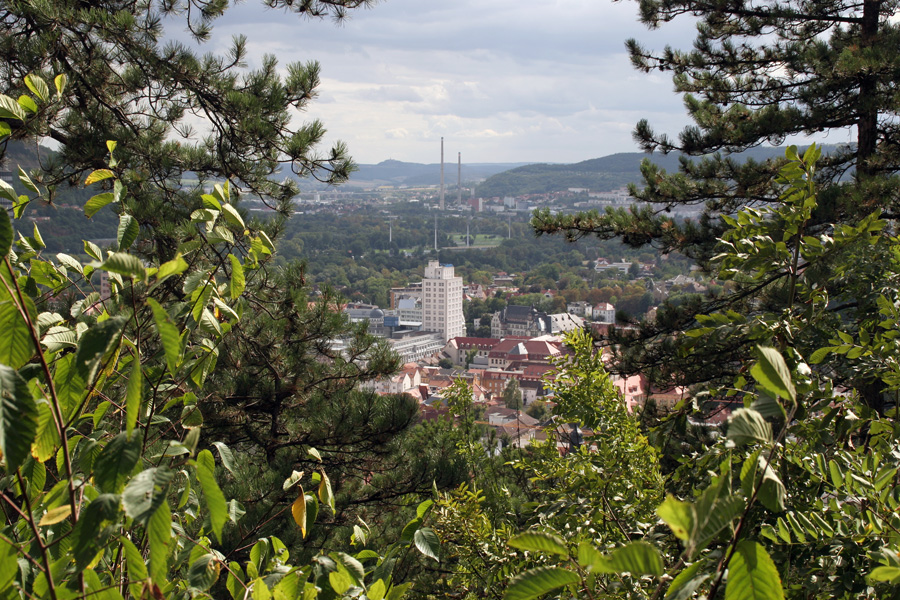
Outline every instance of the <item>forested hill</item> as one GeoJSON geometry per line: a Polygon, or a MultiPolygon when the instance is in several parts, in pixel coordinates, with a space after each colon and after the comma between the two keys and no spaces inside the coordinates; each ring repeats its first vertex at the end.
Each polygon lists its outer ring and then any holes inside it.
{"type": "MultiPolygon", "coordinates": [[[[394,160],[386,160],[376,164],[361,164],[350,177],[350,185],[387,185],[396,186],[400,185],[413,186],[438,185],[440,181],[440,163],[427,164],[406,162],[394,160]]],[[[501,172],[519,167],[527,163],[463,163],[461,169],[463,182],[480,181],[501,172]]],[[[448,159],[445,163],[445,185],[455,185],[458,174],[456,161],[448,159]]]]}
{"type": "MultiPolygon", "coordinates": [[[[678,170],[679,155],[673,154],[666,155],[633,152],[614,154],[573,164],[531,164],[499,173],[488,178],[476,188],[476,196],[487,198],[564,191],[570,188],[585,188],[595,191],[610,191],[641,180],[640,167],[642,160],[647,158],[668,171],[678,170]]],[[[743,159],[764,160],[775,156],[784,157],[784,147],[758,147],[736,155],[743,159]]],[[[822,146],[825,154],[836,146],[822,146]]]]}

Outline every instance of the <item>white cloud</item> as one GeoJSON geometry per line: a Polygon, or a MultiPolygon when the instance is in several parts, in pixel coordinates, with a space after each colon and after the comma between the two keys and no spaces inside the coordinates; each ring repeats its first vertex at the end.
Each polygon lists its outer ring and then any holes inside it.
{"type": "Polygon", "coordinates": [[[343,139],[358,162],[377,162],[387,158],[432,163],[439,159],[439,138],[443,136],[447,153],[462,152],[464,162],[574,162],[616,152],[637,150],[630,133],[638,119],[648,118],[657,130],[676,134],[687,121],[681,99],[672,92],[672,81],[658,74],[648,75],[634,71],[623,48],[626,39],[634,36],[651,48],[690,46],[692,23],[673,23],[651,32],[638,23],[636,3],[583,0],[515,0],[432,2],[417,0],[389,0],[355,13],[339,27],[327,21],[311,21],[264,8],[251,0],[236,6],[214,25],[214,40],[206,49],[222,53],[236,33],[248,36],[248,67],[258,65],[264,54],[275,54],[281,63],[316,60],[323,66],[319,95],[302,118],[321,118],[329,131],[328,140],[343,139]]]}

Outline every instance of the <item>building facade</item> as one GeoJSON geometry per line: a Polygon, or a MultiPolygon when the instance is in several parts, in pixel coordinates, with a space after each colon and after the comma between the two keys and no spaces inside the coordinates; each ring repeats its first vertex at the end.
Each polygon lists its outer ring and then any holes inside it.
{"type": "Polygon", "coordinates": [[[463,291],[462,278],[455,275],[453,265],[446,264],[442,265],[437,261],[429,261],[424,273],[422,306],[423,316],[422,326],[424,330],[437,332],[441,333],[445,342],[455,337],[465,336],[465,327],[462,302],[463,298],[463,291]]]}

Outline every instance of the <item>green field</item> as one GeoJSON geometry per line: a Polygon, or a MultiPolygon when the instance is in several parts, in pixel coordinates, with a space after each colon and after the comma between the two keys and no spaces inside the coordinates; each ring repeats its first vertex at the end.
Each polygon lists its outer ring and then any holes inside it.
{"type": "MultiPolygon", "coordinates": [[[[483,234],[469,235],[473,240],[469,242],[471,246],[488,246],[490,247],[499,246],[505,238],[498,235],[483,234]]],[[[453,234],[449,237],[458,245],[465,246],[465,234],[453,234]]]]}

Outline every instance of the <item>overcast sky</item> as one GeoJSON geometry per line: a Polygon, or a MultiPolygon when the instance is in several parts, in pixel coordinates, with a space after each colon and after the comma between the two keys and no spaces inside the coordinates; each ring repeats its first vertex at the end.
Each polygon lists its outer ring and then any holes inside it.
{"type": "Polygon", "coordinates": [[[428,163],[440,160],[440,138],[444,136],[446,162],[455,162],[460,151],[464,162],[574,162],[618,152],[638,150],[630,135],[638,119],[646,117],[657,131],[676,134],[687,122],[681,98],[673,93],[671,78],[661,74],[643,74],[632,69],[624,49],[624,40],[633,37],[654,50],[669,44],[688,49],[693,37],[693,24],[684,20],[651,32],[637,22],[637,3],[602,0],[452,0],[385,0],[368,9],[356,11],[340,26],[328,20],[314,22],[263,7],[258,1],[246,0],[215,23],[213,40],[205,48],[222,52],[236,33],[248,36],[249,66],[257,66],[264,53],[275,54],[282,66],[290,62],[318,60],[323,68],[319,95],[305,116],[323,119],[331,139],[345,140],[358,163],[376,163],[386,159],[428,163]]]}

